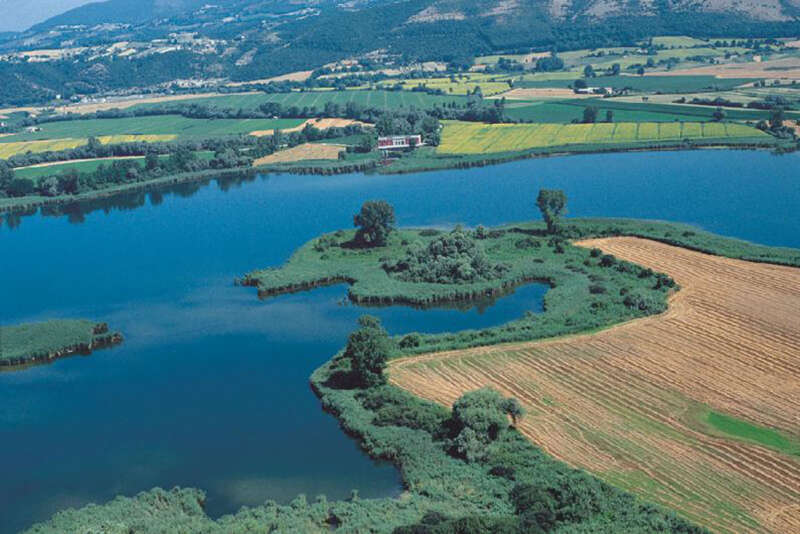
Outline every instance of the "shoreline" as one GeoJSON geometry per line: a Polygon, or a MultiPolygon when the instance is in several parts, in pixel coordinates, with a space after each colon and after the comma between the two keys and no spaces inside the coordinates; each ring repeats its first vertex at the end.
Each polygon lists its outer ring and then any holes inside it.
{"type": "Polygon", "coordinates": [[[108,198],[127,193],[154,191],[164,187],[235,175],[247,175],[276,173],[332,175],[371,171],[387,175],[396,175],[491,166],[530,159],[572,156],[576,155],[648,152],[668,152],[690,150],[773,150],[782,146],[775,140],[769,143],[762,143],[687,145],[681,142],[638,147],[600,146],[581,151],[580,145],[566,151],[563,147],[556,147],[552,150],[540,150],[512,153],[499,153],[495,156],[465,155],[443,156],[439,159],[420,159],[418,166],[413,163],[407,168],[380,167],[377,160],[339,165],[324,166],[302,165],[302,161],[295,165],[275,165],[255,167],[206,170],[167,176],[148,181],[121,185],[106,189],[69,196],[50,197],[30,196],[17,199],[0,199],[0,213],[16,214],[47,206],[69,205],[108,198]],[[438,161],[440,165],[431,164],[438,161]]]}
{"type": "Polygon", "coordinates": [[[26,369],[36,365],[50,363],[55,360],[75,355],[89,355],[98,350],[112,347],[121,343],[124,338],[120,332],[109,332],[107,323],[96,323],[93,328],[92,333],[94,337],[92,341],[72,344],[47,352],[11,358],[0,358],[0,372],[11,372],[26,369]]]}

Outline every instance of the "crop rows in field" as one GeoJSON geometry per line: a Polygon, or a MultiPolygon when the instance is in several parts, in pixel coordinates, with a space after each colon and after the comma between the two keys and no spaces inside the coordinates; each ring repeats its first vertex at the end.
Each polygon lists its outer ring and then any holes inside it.
{"type": "Polygon", "coordinates": [[[520,151],[532,149],[580,144],[634,144],[638,142],[677,141],[684,139],[726,139],[765,136],[763,132],[748,126],[729,123],[664,123],[652,122],[630,123],[562,124],[488,124],[453,121],[445,124],[438,152],[445,154],[472,154],[520,151]]]}
{"type": "MultiPolygon", "coordinates": [[[[65,150],[82,146],[87,144],[88,138],[62,138],[64,139],[41,140],[10,142],[0,143],[0,159],[5,159],[18,154],[24,154],[29,152],[36,153],[65,150]]],[[[174,140],[177,135],[110,135],[108,136],[99,136],[98,139],[102,144],[111,144],[131,142],[164,142],[174,140]]]]}
{"type": "Polygon", "coordinates": [[[681,286],[664,315],[639,320],[594,334],[548,341],[488,347],[406,358],[390,363],[390,381],[422,397],[449,405],[464,392],[489,385],[518,398],[529,412],[519,425],[522,433],[552,455],[655,502],[660,502],[719,533],[794,533],[800,531],[800,457],[772,444],[770,436],[779,431],[796,451],[800,429],[800,327],[795,312],[800,306],[800,273],[799,269],[725,259],[638,238],[609,238],[583,244],[671,275],[681,286]],[[708,409],[728,414],[749,432],[731,436],[707,425],[708,409]]]}

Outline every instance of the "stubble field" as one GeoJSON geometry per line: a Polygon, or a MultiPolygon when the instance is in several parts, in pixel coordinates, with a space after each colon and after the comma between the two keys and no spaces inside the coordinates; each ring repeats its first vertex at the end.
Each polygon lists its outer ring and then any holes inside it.
{"type": "Polygon", "coordinates": [[[666,505],[719,533],[794,533],[800,531],[800,317],[800,269],[720,258],[637,238],[610,238],[583,243],[672,276],[683,288],[672,298],[669,311],[660,316],[635,321],[599,333],[555,340],[425,355],[394,361],[389,368],[392,382],[420,396],[449,405],[463,393],[489,384],[520,399],[529,412],[519,429],[550,454],[653,501],[666,505]]]}

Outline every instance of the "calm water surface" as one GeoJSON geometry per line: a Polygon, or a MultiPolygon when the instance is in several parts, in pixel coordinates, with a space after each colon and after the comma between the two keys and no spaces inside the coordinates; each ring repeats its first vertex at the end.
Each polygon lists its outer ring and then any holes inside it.
{"type": "Polygon", "coordinates": [[[485,303],[466,311],[440,309],[423,311],[405,307],[364,309],[342,302],[347,288],[337,286],[260,302],[252,289],[232,287],[233,278],[255,268],[283,263],[295,248],[321,232],[348,226],[362,201],[381,197],[394,204],[400,225],[495,224],[534,218],[536,193],[542,186],[566,190],[572,216],[623,216],[687,221],[709,230],[767,244],[800,247],[800,154],[777,157],[761,152],[699,151],[578,156],[526,161],[479,169],[396,176],[268,176],[250,182],[184,186],[171,193],[131,196],[71,212],[69,217],[35,215],[13,219],[0,230],[0,320],[3,324],[56,317],[88,317],[108,322],[127,337],[123,346],[86,357],[70,358],[22,372],[0,374],[0,533],[14,532],[67,506],[79,506],[159,486],[196,486],[208,491],[208,511],[213,517],[269,498],[285,502],[300,492],[342,499],[355,487],[363,497],[396,495],[401,485],[393,467],[369,461],[340,430],[334,418],[322,413],[307,383],[309,374],[342,346],[358,315],[366,311],[380,316],[391,333],[457,330],[499,324],[540,309],[543,286],[527,286],[493,304],[485,303]]]}

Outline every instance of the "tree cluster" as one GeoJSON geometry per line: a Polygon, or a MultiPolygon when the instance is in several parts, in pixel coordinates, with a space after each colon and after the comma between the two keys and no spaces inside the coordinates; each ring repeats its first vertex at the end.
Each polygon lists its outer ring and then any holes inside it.
{"type": "Polygon", "coordinates": [[[459,228],[451,232],[441,235],[424,246],[417,242],[410,246],[405,257],[397,262],[384,264],[384,269],[401,280],[413,282],[448,283],[452,284],[463,283],[471,283],[496,279],[506,274],[509,268],[506,264],[491,262],[482,247],[472,236],[459,228]]]}

